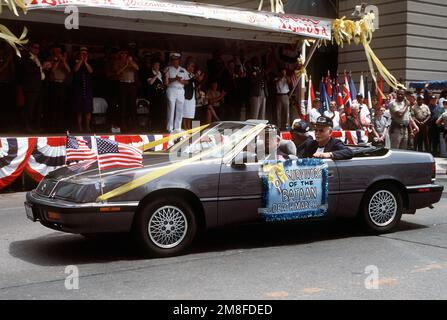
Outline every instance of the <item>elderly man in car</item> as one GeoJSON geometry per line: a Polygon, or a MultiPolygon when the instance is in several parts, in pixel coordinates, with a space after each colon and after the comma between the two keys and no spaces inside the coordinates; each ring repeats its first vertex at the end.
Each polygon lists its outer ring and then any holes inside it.
{"type": "Polygon", "coordinates": [[[353,156],[353,151],[339,140],[331,137],[333,125],[332,121],[329,117],[322,116],[317,119],[315,126],[315,141],[306,145],[303,156],[305,158],[318,158],[325,159],[342,160],[351,159],[353,156]]]}

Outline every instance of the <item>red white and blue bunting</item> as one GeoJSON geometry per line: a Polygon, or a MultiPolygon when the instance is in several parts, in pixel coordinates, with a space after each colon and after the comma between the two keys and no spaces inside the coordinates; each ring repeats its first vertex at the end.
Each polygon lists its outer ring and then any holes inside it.
{"type": "MultiPolygon", "coordinates": [[[[58,137],[35,137],[13,138],[0,138],[0,190],[12,183],[25,171],[34,181],[38,182],[49,173],[65,165],[66,151],[66,136],[60,136],[58,137]]],[[[158,140],[168,135],[157,134],[159,135],[135,135],[129,136],[125,135],[109,136],[100,136],[119,142],[133,145],[139,147],[152,141],[158,140]]],[[[157,151],[166,150],[169,144],[165,143],[153,148],[147,151],[157,151]]],[[[92,137],[83,137],[87,140],[92,137]]]]}
{"type": "MultiPolygon", "coordinates": [[[[34,137],[12,138],[0,138],[0,190],[12,183],[25,171],[32,179],[38,182],[47,174],[65,164],[66,150],[65,151],[66,139],[65,135],[57,137],[34,137]]],[[[133,135],[101,136],[103,138],[107,138],[122,143],[130,144],[139,147],[154,141],[169,136],[167,135],[159,134],[157,135],[133,135]]],[[[358,144],[360,138],[363,142],[367,142],[368,136],[366,132],[344,131],[334,131],[333,136],[340,139],[347,144],[358,144]]],[[[159,151],[166,150],[169,145],[168,141],[166,143],[158,145],[147,151],[159,151]]],[[[283,133],[283,139],[290,139],[290,133],[283,133]]],[[[83,137],[87,140],[92,137],[83,137]]]]}

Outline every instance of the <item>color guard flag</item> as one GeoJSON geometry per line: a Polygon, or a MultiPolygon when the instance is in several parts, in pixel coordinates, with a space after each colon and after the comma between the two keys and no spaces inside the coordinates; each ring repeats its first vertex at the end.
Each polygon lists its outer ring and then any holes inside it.
{"type": "Polygon", "coordinates": [[[343,88],[343,103],[345,107],[345,110],[346,114],[350,115],[350,109],[352,102],[350,89],[348,77],[346,73],[345,74],[345,82],[343,88]]]}
{"type": "Polygon", "coordinates": [[[309,77],[308,95],[307,104],[307,115],[309,115],[312,108],[312,103],[315,99],[315,94],[313,85],[311,77],[309,77]]]}
{"type": "Polygon", "coordinates": [[[363,98],[366,98],[364,81],[363,72],[360,77],[359,93],[358,91],[358,93],[362,95],[363,98]]]}
{"type": "Polygon", "coordinates": [[[328,95],[326,87],[326,84],[323,78],[320,85],[320,97],[321,103],[320,114],[321,114],[325,113],[323,112],[329,110],[330,101],[330,97],[328,95]]]}
{"type": "Polygon", "coordinates": [[[81,137],[76,137],[68,135],[66,145],[66,163],[74,161],[92,160],[96,160],[97,158],[96,152],[92,151],[91,141],[90,143],[85,140],[81,137]]]}
{"type": "Polygon", "coordinates": [[[351,98],[352,101],[356,101],[357,97],[357,90],[352,77],[350,73],[349,76],[349,86],[351,98]]]}
{"type": "Polygon", "coordinates": [[[108,139],[96,138],[97,149],[98,153],[98,165],[101,171],[110,168],[123,167],[127,168],[142,167],[142,149],[129,145],[124,144],[108,139]]]}

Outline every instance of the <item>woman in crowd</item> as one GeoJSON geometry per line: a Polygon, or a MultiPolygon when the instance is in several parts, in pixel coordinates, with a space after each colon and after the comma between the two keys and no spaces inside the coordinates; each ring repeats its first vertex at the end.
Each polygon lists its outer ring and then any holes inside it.
{"type": "Polygon", "coordinates": [[[191,60],[186,64],[187,75],[189,79],[187,84],[185,86],[185,99],[183,111],[183,129],[188,130],[192,129],[192,121],[195,117],[196,101],[196,93],[198,85],[202,81],[204,76],[201,70],[199,70],[195,74],[195,64],[193,60],[191,60]]]}
{"type": "Polygon", "coordinates": [[[89,58],[88,49],[85,47],[81,47],[77,58],[75,62],[73,83],[74,91],[74,108],[77,114],[77,124],[79,132],[83,132],[84,127],[87,132],[91,132],[90,126],[91,114],[93,110],[93,91],[92,78],[93,70],[88,60],[89,58]],[[84,120],[84,126],[83,126],[83,118],[84,120]]]}
{"type": "Polygon", "coordinates": [[[165,127],[164,120],[166,118],[164,112],[165,108],[164,107],[165,87],[163,83],[162,72],[161,74],[160,67],[161,65],[159,60],[154,60],[152,63],[152,68],[148,75],[146,80],[149,86],[149,100],[151,104],[150,107],[150,113],[152,125],[152,129],[161,130],[165,127]]]}
{"type": "Polygon", "coordinates": [[[206,94],[206,98],[208,102],[207,106],[206,107],[206,123],[210,123],[214,121],[220,121],[220,119],[217,114],[215,108],[218,108],[223,100],[226,94],[224,91],[222,91],[218,90],[218,85],[217,81],[213,81],[210,83],[210,87],[206,94]]]}

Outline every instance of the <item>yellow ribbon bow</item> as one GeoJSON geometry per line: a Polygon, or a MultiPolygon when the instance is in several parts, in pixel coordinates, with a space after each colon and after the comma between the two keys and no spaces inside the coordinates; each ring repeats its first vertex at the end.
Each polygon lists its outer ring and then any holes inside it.
{"type": "MultiPolygon", "coordinates": [[[[405,86],[398,81],[388,70],[374,53],[370,45],[372,39],[372,35],[375,30],[374,23],[375,15],[372,13],[368,13],[359,21],[346,20],[346,16],[339,19],[335,19],[332,26],[333,30],[333,41],[339,46],[343,48],[345,42],[351,45],[351,40],[356,44],[362,44],[364,48],[365,53],[373,80],[376,84],[376,88],[378,89],[374,65],[376,66],[380,74],[390,87],[396,90],[401,89],[405,89],[405,86]]],[[[384,97],[383,92],[379,93],[384,97]]]]}
{"type": "Polygon", "coordinates": [[[263,172],[268,174],[268,179],[269,183],[274,184],[277,176],[282,183],[284,183],[285,182],[287,178],[285,174],[284,167],[282,162],[278,162],[277,164],[273,165],[270,164],[263,166],[263,172]]]}

